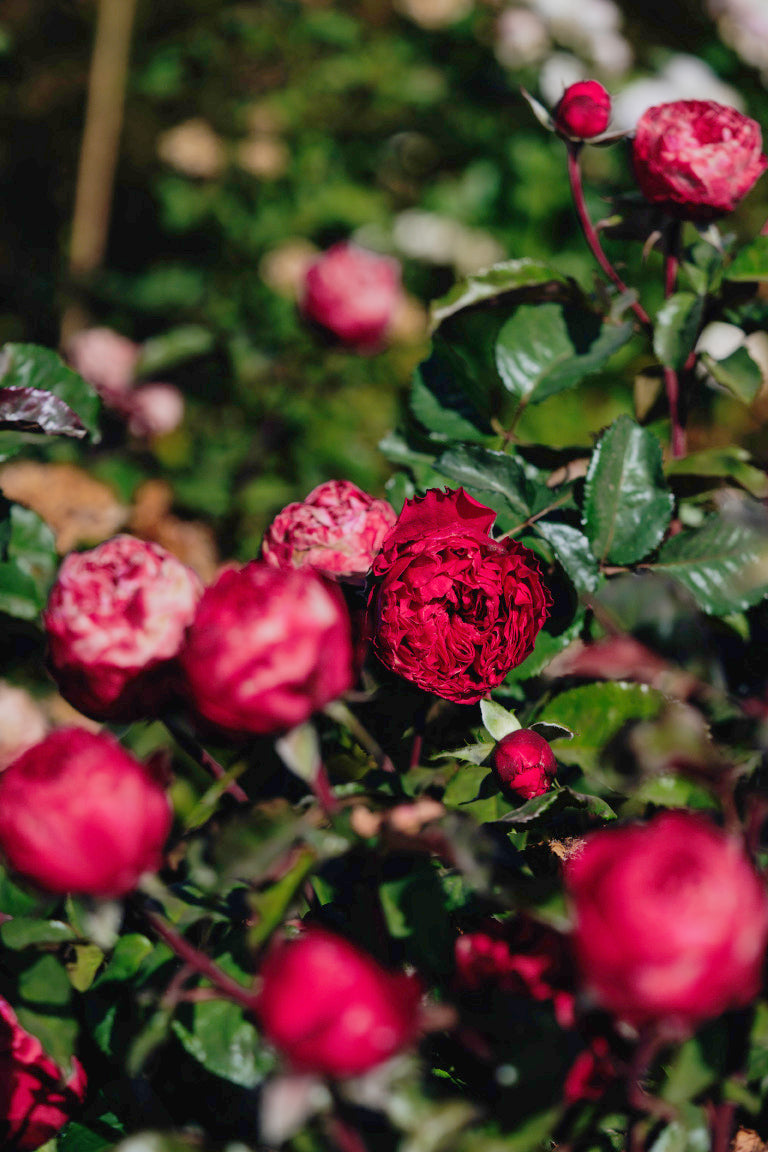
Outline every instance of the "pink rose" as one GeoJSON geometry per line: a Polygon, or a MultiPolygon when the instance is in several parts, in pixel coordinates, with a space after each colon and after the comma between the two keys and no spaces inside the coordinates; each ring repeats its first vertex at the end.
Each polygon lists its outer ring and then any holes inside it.
{"type": "Polygon", "coordinates": [[[181,657],[191,701],[201,716],[229,732],[265,734],[285,730],[301,723],[352,686],[353,673],[349,615],[339,590],[309,570],[277,569],[256,560],[239,569],[227,569],[203,595],[181,657]]]}
{"type": "Polygon", "coordinates": [[[385,500],[375,499],[347,480],[332,480],[319,485],[301,502],[291,503],[279,513],[267,530],[262,545],[263,559],[275,567],[313,568],[327,576],[363,578],[367,573],[387,534],[397,519],[396,513],[385,500]]]}
{"type": "Polygon", "coordinates": [[[492,766],[504,787],[519,797],[529,799],[549,792],[556,774],[557,764],[549,743],[536,732],[521,728],[502,738],[495,747],[491,758],[492,766]]]}
{"type": "Polygon", "coordinates": [[[86,1089],[86,1074],[79,1061],[73,1057],[71,1073],[65,1078],[61,1069],[44,1052],[40,1041],[21,1027],[11,1006],[4,998],[0,997],[0,1125],[7,1148],[15,1152],[33,1152],[57,1134],[84,1100],[86,1089]]]}
{"type": "Polygon", "coordinates": [[[338,243],[331,247],[309,266],[305,278],[302,308],[305,315],[331,331],[344,343],[364,347],[376,346],[382,340],[391,321],[402,294],[399,263],[394,259],[376,254],[349,243],[338,243]]]}
{"type": "Polygon", "coordinates": [[[277,1047],[294,1070],[336,1077],[357,1076],[386,1060],[414,1041],[420,1029],[418,1006],[421,994],[420,983],[411,977],[385,970],[374,959],[343,938],[318,927],[307,928],[297,939],[277,942],[270,950],[261,970],[261,989],[255,1008],[265,1035],[277,1047]]]}
{"type": "Polygon", "coordinates": [[[124,721],[156,714],[165,703],[175,675],[174,661],[182,645],[187,626],[191,623],[202,588],[196,574],[159,545],[122,534],[89,551],[70,554],[63,562],[43,616],[50,646],[50,668],[63,696],[75,707],[92,718],[124,721]]]}
{"type": "Polygon", "coordinates": [[[551,603],[532,551],[510,539],[494,540],[489,534],[496,514],[467,495],[463,489],[443,492],[432,488],[425,496],[408,500],[372,567],[373,586],[369,600],[375,652],[386,667],[427,691],[456,702],[473,703],[483,697],[530,653],[551,603]]]}
{"type": "Polygon", "coordinates": [[[107,401],[119,398],[131,389],[141,347],[129,339],[106,327],[95,327],[78,332],[69,342],[66,349],[66,354],[73,368],[89,382],[107,401]]]}
{"type": "Polygon", "coordinates": [[[40,887],[52,893],[81,893],[99,897],[118,897],[134,889],[142,873],[156,871],[161,865],[163,847],[171,827],[171,810],[164,790],[149,769],[129,755],[110,735],[73,728],[58,729],[24,753],[0,775],[0,847],[11,868],[40,887]]]}
{"type": "Polygon", "coordinates": [[[761,128],[756,122],[732,108],[710,101],[691,100],[674,102],[648,108],[638,122],[633,147],[634,170],[640,189],[647,200],[662,207],[670,214],[691,220],[706,221],[732,211],[765,170],[768,160],[762,151],[761,128]]]}
{"type": "Polygon", "coordinates": [[[762,884],[740,845],[702,816],[681,812],[665,812],[646,824],[596,832],[587,838],[583,851],[567,860],[565,875],[575,917],[573,942],[583,984],[601,1006],[636,1027],[662,1020],[684,1032],[727,1009],[747,1005],[759,993],[768,931],[768,901],[762,884]]]}
{"type": "Polygon", "coordinates": [[[556,131],[561,135],[574,140],[590,139],[603,134],[608,127],[611,113],[611,101],[608,91],[598,82],[591,79],[572,84],[566,90],[554,110],[553,115],[556,131]]]}
{"type": "Polygon", "coordinates": [[[163,383],[145,383],[132,391],[125,401],[125,413],[128,418],[129,431],[135,436],[158,437],[170,434],[182,423],[185,409],[184,398],[180,390],[171,384],[163,383]]]}

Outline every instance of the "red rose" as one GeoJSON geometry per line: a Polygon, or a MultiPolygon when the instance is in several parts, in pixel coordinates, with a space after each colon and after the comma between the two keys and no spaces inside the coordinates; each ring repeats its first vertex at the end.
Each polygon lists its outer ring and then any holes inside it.
{"type": "Polygon", "coordinates": [[[239,569],[227,569],[204,593],[180,658],[194,706],[203,717],[229,732],[265,734],[288,729],[301,723],[352,686],[353,674],[349,615],[339,590],[309,570],[277,569],[256,560],[239,569]]]}
{"type": "Polygon", "coordinates": [[[491,758],[492,766],[505,788],[522,798],[529,799],[549,792],[557,770],[557,764],[549,743],[536,732],[524,728],[505,735],[495,747],[491,758]]]}
{"type": "Polygon", "coordinates": [[[391,322],[402,295],[399,264],[396,260],[366,250],[351,244],[342,242],[334,245],[313,262],[306,272],[302,308],[305,315],[331,331],[344,343],[366,347],[375,346],[382,340],[391,322]]]}
{"type": "Polygon", "coordinates": [[[759,992],[768,928],[768,901],[762,884],[739,844],[703,817],[682,812],[666,812],[645,825],[596,832],[588,838],[581,853],[568,859],[565,875],[575,914],[574,945],[583,983],[600,1005],[634,1026],[664,1020],[685,1031],[701,1021],[750,1002],[759,992]]]}
{"type": "Polygon", "coordinates": [[[313,568],[327,576],[362,577],[367,573],[387,534],[396,521],[396,513],[385,500],[374,499],[349,481],[333,479],[318,486],[301,502],[291,503],[279,513],[266,532],[262,546],[263,558],[274,567],[313,568]]]}
{"type": "Polygon", "coordinates": [[[0,996],[0,1127],[7,1147],[16,1152],[32,1152],[53,1137],[67,1122],[86,1096],[86,1074],[80,1062],[73,1058],[71,1072],[66,1080],[61,1070],[44,1052],[40,1041],[21,1027],[10,1004],[0,996]]]}
{"type": "Polygon", "coordinates": [[[48,735],[43,741],[24,752],[0,777],[0,847],[12,869],[51,893],[82,893],[100,897],[118,897],[134,889],[141,874],[160,868],[162,851],[173,818],[165,792],[150,770],[127,753],[110,735],[65,727],[48,735]]]}
{"type": "Polygon", "coordinates": [[[173,663],[195,611],[202,587],[195,573],[161,546],[122,534],[87,552],[71,553],[63,562],[43,616],[49,642],[51,671],[64,697],[79,710],[97,719],[127,721],[156,713],[163,706],[174,671],[173,663]]]}
{"type": "Polygon", "coordinates": [[[611,116],[611,101],[609,93],[598,81],[587,80],[572,84],[566,90],[554,110],[553,115],[556,131],[567,138],[577,140],[590,139],[600,135],[606,131],[611,116]]]}
{"type": "Polygon", "coordinates": [[[760,125],[734,109],[711,101],[690,100],[669,103],[648,108],[638,122],[633,147],[634,171],[644,197],[673,215],[692,220],[705,221],[732,211],[766,168],[768,160],[763,153],[760,125]]]}
{"type": "Polygon", "coordinates": [[[467,495],[463,489],[443,492],[432,488],[425,496],[408,500],[371,569],[375,582],[369,602],[373,617],[374,648],[383,665],[426,690],[455,702],[474,703],[484,696],[530,653],[551,603],[532,552],[511,539],[493,540],[489,534],[496,514],[467,495]]]}
{"type": "Polygon", "coordinates": [[[358,1075],[383,1062],[414,1040],[420,1029],[418,1005],[422,989],[415,978],[385,970],[374,959],[343,938],[321,928],[311,927],[294,940],[278,942],[271,948],[261,970],[262,987],[255,1008],[265,1034],[295,1070],[339,1077],[358,1075]]]}

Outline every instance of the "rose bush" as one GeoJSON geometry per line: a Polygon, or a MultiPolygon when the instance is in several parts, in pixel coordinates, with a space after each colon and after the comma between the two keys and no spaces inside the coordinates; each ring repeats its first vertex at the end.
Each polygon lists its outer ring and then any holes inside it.
{"type": "Polygon", "coordinates": [[[97,719],[128,720],[157,713],[164,706],[175,679],[175,659],[182,645],[186,628],[191,623],[202,588],[194,572],[159,545],[122,534],[89,551],[70,554],[63,563],[51,592],[43,619],[49,642],[50,668],[63,696],[80,711],[97,719]]]}
{"type": "Polygon", "coordinates": [[[553,118],[556,130],[560,134],[573,140],[591,139],[605,132],[609,124],[611,112],[611,100],[608,92],[599,82],[591,80],[576,82],[568,87],[553,111],[553,118]]]}
{"type": "Polygon", "coordinates": [[[44,1051],[39,1040],[21,1027],[11,1005],[0,996],[0,1128],[5,1146],[14,1152],[32,1152],[58,1133],[82,1103],[86,1093],[87,1079],[83,1065],[74,1057],[71,1070],[67,1076],[44,1051]]]}
{"type": "Polygon", "coordinates": [[[395,511],[385,500],[375,499],[347,480],[332,480],[319,485],[301,502],[292,503],[282,510],[267,529],[262,544],[263,559],[275,567],[313,568],[327,576],[362,578],[367,573],[388,532],[397,519],[395,511]]]}
{"type": "Polygon", "coordinates": [[[123,749],[111,735],[63,727],[49,734],[43,741],[24,752],[0,777],[0,849],[13,869],[50,893],[81,893],[111,898],[132,891],[142,873],[158,870],[173,816],[163,787],[150,770],[123,749]]]}
{"type": "Polygon", "coordinates": [[[261,990],[256,1002],[256,1012],[265,1034],[295,1070],[337,1077],[356,1076],[379,1064],[415,1040],[420,1030],[418,1006],[422,991],[420,983],[413,977],[385,970],[376,961],[347,940],[322,928],[309,927],[296,939],[274,944],[261,968],[261,990]]]}
{"type": "Polygon", "coordinates": [[[564,873],[575,916],[574,947],[584,986],[600,1005],[635,1027],[662,1021],[683,1031],[730,1008],[748,1004],[759,992],[768,931],[768,898],[741,846],[704,817],[684,812],[666,812],[647,824],[600,831],[588,837],[582,850],[569,859],[564,873]]]}
{"type": "Polygon", "coordinates": [[[422,497],[408,500],[372,567],[373,588],[370,597],[374,650],[384,665],[425,690],[456,702],[473,703],[485,695],[530,653],[551,603],[532,551],[509,539],[496,541],[489,535],[496,514],[460,490],[443,492],[433,488],[422,497]]]}
{"type": "Polygon", "coordinates": [[[202,717],[223,729],[239,734],[279,732],[301,723],[351,686],[353,678],[349,615],[339,590],[309,570],[277,569],[264,562],[254,561],[239,569],[227,569],[203,595],[180,657],[192,703],[202,717]]]}
{"type": "Polygon", "coordinates": [[[491,757],[492,765],[503,786],[520,798],[529,799],[548,792],[557,772],[557,763],[549,743],[537,732],[526,729],[519,729],[503,737],[495,747],[491,757]]]}
{"type": "Polygon", "coordinates": [[[376,346],[384,338],[402,296],[400,267],[397,261],[348,243],[338,243],[330,248],[311,264],[306,272],[301,307],[306,316],[332,332],[344,343],[365,348],[376,346]]]}
{"type": "Polygon", "coordinates": [[[633,161],[636,178],[645,198],[673,215],[696,221],[705,221],[732,211],[764,171],[768,161],[762,150],[762,136],[759,124],[736,110],[713,101],[681,100],[648,108],[637,123],[633,145],[633,161]]]}

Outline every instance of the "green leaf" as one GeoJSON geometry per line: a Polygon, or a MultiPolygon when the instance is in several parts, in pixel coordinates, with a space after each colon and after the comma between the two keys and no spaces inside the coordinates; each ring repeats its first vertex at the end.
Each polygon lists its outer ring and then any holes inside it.
{"type": "Polygon", "coordinates": [[[557,740],[553,742],[553,750],[558,760],[564,763],[577,765],[587,772],[594,771],[598,766],[603,749],[628,721],[654,718],[664,707],[665,697],[659,692],[644,685],[621,682],[601,682],[576,687],[563,692],[549,701],[536,720],[560,724],[570,729],[574,734],[572,740],[557,740]]]}
{"type": "Polygon", "coordinates": [[[705,1111],[690,1104],[686,1104],[680,1110],[680,1117],[665,1127],[649,1147],[649,1152],[710,1152],[711,1146],[709,1128],[705,1111]]]}
{"type": "Polygon", "coordinates": [[[409,401],[411,411],[418,422],[431,434],[432,439],[440,441],[485,441],[492,431],[491,427],[477,402],[471,396],[472,389],[462,382],[462,377],[452,368],[447,355],[440,356],[434,351],[432,356],[418,367],[414,374],[409,401]]]}
{"type": "Polygon", "coordinates": [[[409,941],[408,958],[423,970],[446,973],[452,969],[454,932],[446,905],[445,896],[435,868],[429,863],[412,865],[406,874],[382,883],[379,889],[381,905],[390,934],[396,939],[409,941]]]}
{"type": "Polygon", "coordinates": [[[724,615],[743,610],[763,599],[768,593],[768,529],[760,529],[714,514],[698,529],[682,532],[668,540],[660,551],[658,559],[651,567],[656,571],[669,573],[693,594],[699,607],[708,614],[724,615]]]}
{"type": "Polygon", "coordinates": [[[598,565],[587,538],[581,530],[569,525],[543,519],[535,523],[534,530],[551,545],[557,559],[578,592],[583,593],[593,592],[597,586],[599,579],[598,565]]]}
{"type": "Polygon", "coordinates": [[[616,819],[616,814],[607,802],[600,798],[586,793],[578,792],[568,787],[555,787],[548,792],[527,801],[519,807],[497,819],[494,823],[521,826],[533,823],[546,813],[571,809],[584,810],[589,814],[604,820],[616,819]]]}
{"type": "Polygon", "coordinates": [[[78,1034],[78,1027],[76,1021],[63,1011],[58,1014],[18,1005],[15,1008],[18,1020],[22,1027],[36,1037],[42,1045],[44,1050],[65,1074],[69,1073],[72,1057],[75,1052],[78,1034]]]}
{"type": "Polygon", "coordinates": [[[687,475],[728,478],[733,480],[760,500],[768,497],[768,477],[765,472],[750,463],[751,458],[747,450],[734,445],[709,448],[698,451],[681,458],[671,458],[665,462],[665,471],[667,475],[687,475]]]}
{"type": "Polygon", "coordinates": [[[702,353],[702,361],[714,379],[731,393],[738,400],[747,405],[752,403],[762,387],[762,373],[758,364],[754,361],[746,347],[741,346],[725,358],[718,360],[706,353],[702,353]]]}
{"type": "Polygon", "coordinates": [[[110,961],[95,983],[99,986],[112,982],[120,983],[131,980],[138,972],[144,961],[154,950],[155,946],[150,939],[139,933],[129,933],[119,938],[110,961]]]}
{"type": "Polygon", "coordinates": [[[660,308],[657,314],[653,340],[654,350],[663,365],[676,370],[683,368],[696,343],[702,319],[704,299],[690,292],[678,292],[669,297],[660,308]]]}
{"type": "Polygon", "coordinates": [[[472,275],[454,285],[447,294],[433,302],[431,312],[433,327],[437,327],[443,320],[461,310],[510,292],[533,287],[543,288],[550,285],[555,290],[559,284],[570,289],[570,281],[551,266],[541,261],[527,258],[499,263],[472,275]]]}
{"type": "Polygon", "coordinates": [[[22,950],[32,946],[44,944],[54,945],[75,939],[75,934],[68,924],[54,920],[42,920],[25,917],[17,917],[0,925],[0,939],[5,946],[13,950],[22,950]]]}
{"type": "Polygon", "coordinates": [[[508,454],[473,445],[459,445],[443,453],[434,464],[434,469],[447,477],[457,485],[463,486],[472,494],[477,493],[482,503],[484,493],[501,496],[508,507],[518,519],[524,520],[532,513],[526,476],[519,462],[508,454]]]}
{"type": "Polygon", "coordinates": [[[494,741],[499,741],[509,734],[520,729],[521,725],[514,713],[509,711],[493,700],[489,699],[480,701],[480,707],[483,723],[485,728],[494,741]]]}
{"type": "Polygon", "coordinates": [[[486,781],[494,782],[487,766],[479,765],[468,765],[458,769],[448,784],[442,799],[447,808],[458,808],[461,812],[470,814],[479,822],[492,822],[507,814],[513,806],[498,792],[488,787],[486,781]]]}
{"type": "Polygon", "coordinates": [[[599,560],[620,564],[634,563],[644,557],[661,541],[671,516],[673,500],[663,476],[661,447],[656,437],[627,416],[620,416],[603,434],[592,456],[586,478],[584,497],[584,525],[594,554],[599,560]]]}
{"type": "Polygon", "coordinates": [[[175,1020],[172,1025],[173,1030],[188,1053],[212,1074],[245,1088],[255,1088],[274,1067],[274,1059],[262,1045],[255,1027],[245,1017],[241,1007],[226,1000],[212,1000],[193,1005],[186,1021],[175,1020]]]}
{"type": "Polygon", "coordinates": [[[0,387],[5,388],[29,388],[51,393],[69,406],[76,414],[95,443],[100,439],[98,421],[100,402],[95,390],[79,375],[66,366],[58,355],[49,349],[32,344],[19,344],[11,343],[5,345],[0,353],[0,387]]]}
{"type": "Polygon", "coordinates": [[[768,279],[768,236],[758,235],[752,242],[741,249],[725,272],[725,278],[732,281],[747,282],[768,279]]]}
{"type": "Polygon", "coordinates": [[[555,303],[537,305],[520,305],[500,329],[496,343],[496,368],[506,389],[521,404],[538,403],[579,383],[586,376],[602,369],[614,353],[626,344],[633,334],[633,326],[629,323],[617,326],[604,324],[600,316],[583,308],[555,303]]]}
{"type": "Polygon", "coordinates": [[[23,1000],[29,1003],[60,1007],[67,1005],[71,999],[71,986],[65,968],[53,955],[43,955],[22,971],[19,978],[19,993],[23,1000]]]}
{"type": "Polygon", "coordinates": [[[214,336],[208,329],[198,325],[183,325],[148,340],[143,344],[135,372],[137,376],[156,376],[158,372],[166,371],[188,360],[196,358],[210,352],[214,346],[214,336]]]}
{"type": "Polygon", "coordinates": [[[74,947],[74,961],[68,961],[66,966],[72,987],[79,992],[86,992],[92,985],[95,977],[104,960],[104,954],[101,948],[95,944],[81,944],[74,947]]]}

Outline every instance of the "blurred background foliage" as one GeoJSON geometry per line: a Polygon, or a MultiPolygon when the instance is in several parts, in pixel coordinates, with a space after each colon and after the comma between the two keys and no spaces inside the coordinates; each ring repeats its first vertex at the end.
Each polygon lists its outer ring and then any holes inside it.
{"type": "MultiPolygon", "coordinates": [[[[134,23],[125,110],[106,254],[101,267],[88,277],[70,277],[67,256],[97,5],[91,0],[5,0],[0,17],[0,338],[58,345],[66,314],[83,324],[107,325],[143,344],[147,376],[171,381],[185,393],[185,420],[169,435],[136,437],[108,415],[103,441],[89,452],[58,443],[44,451],[59,466],[75,461],[109,488],[85,491],[81,474],[58,474],[57,495],[70,491],[69,513],[91,500],[113,532],[120,521],[149,536],[148,522],[204,549],[211,569],[217,555],[251,558],[273,513],[326,478],[345,477],[378,494],[389,472],[377,442],[397,422],[400,399],[426,347],[426,305],[457,278],[500,259],[527,256],[550,260],[589,290],[596,284],[592,261],[577,232],[565,176],[565,147],[537,124],[519,93],[521,83],[551,105],[567,81],[595,74],[617,95],[615,120],[630,127],[646,104],[687,96],[733,100],[768,127],[768,37],[748,21],[767,21],[763,0],[623,0],[396,0],[268,0],[234,3],[223,0],[139,0],[134,23]],[[347,237],[401,259],[408,300],[387,349],[370,356],[334,347],[301,320],[295,287],[311,253],[347,237]]],[[[612,388],[610,375],[526,414],[519,428],[521,438],[559,446],[589,447],[599,428],[637,401],[626,389],[626,361],[612,388]]],[[[625,147],[586,150],[589,204],[595,220],[612,215],[608,192],[632,187],[625,147]]],[[[749,413],[713,393],[709,434],[741,438],[767,463],[759,407],[749,413]]],[[[758,231],[768,213],[768,187],[764,181],[728,223],[744,237],[758,231]]],[[[653,304],[660,295],[659,256],[643,261],[639,242],[625,275],[653,304]]],[[[645,364],[639,342],[625,352],[637,372],[645,364]]],[[[77,526],[63,535],[68,544],[93,541],[77,526]]],[[[35,482],[50,502],[51,475],[46,473],[35,482]]]]}

